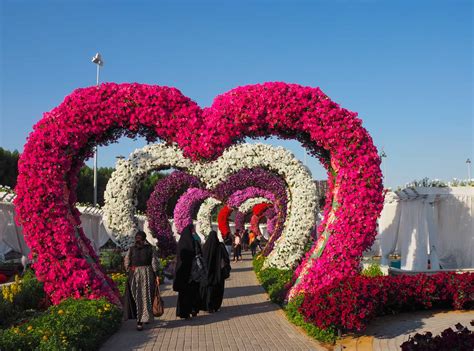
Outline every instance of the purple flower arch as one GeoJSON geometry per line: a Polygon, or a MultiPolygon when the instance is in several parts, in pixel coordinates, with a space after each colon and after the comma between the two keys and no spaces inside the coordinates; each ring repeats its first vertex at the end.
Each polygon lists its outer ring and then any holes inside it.
{"type": "Polygon", "coordinates": [[[320,89],[285,83],[265,83],[236,88],[216,98],[211,107],[202,109],[176,89],[142,84],[107,84],[76,90],[57,107],[47,113],[33,128],[20,159],[15,203],[18,223],[23,226],[26,241],[32,252],[35,272],[55,304],[69,296],[93,298],[105,296],[115,303],[120,304],[119,291],[102,269],[97,256],[80,226],[80,212],[75,208],[78,174],[84,160],[92,156],[94,145],[104,145],[117,140],[123,135],[131,137],[142,135],[149,141],[161,140],[177,143],[187,156],[197,159],[216,159],[228,147],[245,139],[272,135],[300,141],[311,153],[318,157],[328,171],[329,190],[324,222],[320,229],[322,239],[313,250],[319,252],[306,261],[301,278],[305,286],[322,287],[357,273],[362,252],[371,245],[376,235],[376,221],[383,207],[382,180],[379,156],[370,136],[355,113],[342,108],[327,97],[320,89]]]}
{"type": "Polygon", "coordinates": [[[196,188],[190,188],[180,197],[176,205],[174,212],[174,220],[178,233],[181,233],[184,228],[189,225],[193,223],[192,215],[203,201],[207,198],[212,196],[212,193],[208,190],[196,188]]]}
{"type": "MultiPolygon", "coordinates": [[[[232,196],[236,192],[251,187],[257,188],[263,191],[267,191],[272,193],[274,197],[274,205],[278,210],[278,215],[274,226],[274,230],[263,252],[266,257],[273,248],[275,242],[280,236],[282,232],[287,213],[287,201],[286,185],[285,181],[277,175],[269,171],[262,168],[254,168],[252,169],[244,169],[231,175],[228,179],[217,186],[213,191],[216,197],[224,201],[232,196]]],[[[235,221],[237,225],[241,225],[242,220],[237,210],[235,221]]]]}
{"type": "MultiPolygon", "coordinates": [[[[248,187],[248,188],[241,190],[236,191],[235,193],[231,195],[227,201],[227,205],[237,209],[242,203],[244,203],[246,200],[257,197],[262,197],[267,199],[273,203],[275,203],[275,196],[272,192],[258,188],[254,187],[248,187]]],[[[235,229],[240,231],[244,229],[244,218],[237,220],[237,216],[240,211],[235,211],[234,224],[235,222],[235,229]]],[[[275,223],[278,218],[272,216],[272,220],[273,222],[269,230],[268,226],[267,231],[272,234],[275,227],[275,223]]],[[[273,209],[274,215],[276,215],[276,211],[278,211],[278,207],[275,205],[273,209]]]]}
{"type": "Polygon", "coordinates": [[[169,201],[174,198],[179,198],[187,189],[192,188],[201,187],[202,183],[198,178],[181,171],[175,171],[163,179],[158,181],[147,203],[147,215],[149,228],[152,233],[158,240],[158,245],[161,257],[166,257],[176,252],[176,243],[170,223],[169,224],[168,211],[169,201]]]}

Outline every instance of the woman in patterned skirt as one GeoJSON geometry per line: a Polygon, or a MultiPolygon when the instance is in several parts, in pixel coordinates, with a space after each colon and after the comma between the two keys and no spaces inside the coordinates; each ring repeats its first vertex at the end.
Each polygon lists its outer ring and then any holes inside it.
{"type": "Polygon", "coordinates": [[[155,284],[159,284],[158,278],[159,264],[158,254],[156,249],[146,242],[146,234],[142,231],[138,231],[135,237],[135,245],[130,248],[126,254],[124,263],[125,268],[128,273],[127,285],[125,295],[125,312],[128,319],[137,319],[137,330],[143,330],[143,323],[148,323],[153,321],[153,301],[155,288],[155,284]]]}

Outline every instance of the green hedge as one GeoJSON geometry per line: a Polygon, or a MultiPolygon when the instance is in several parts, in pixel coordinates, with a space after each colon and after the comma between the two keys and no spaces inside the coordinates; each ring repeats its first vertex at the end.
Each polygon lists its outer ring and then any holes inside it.
{"type": "Polygon", "coordinates": [[[298,296],[285,305],[285,298],[291,283],[293,271],[289,270],[280,270],[276,268],[269,268],[263,269],[265,257],[261,255],[254,256],[253,267],[258,279],[269,295],[270,299],[282,307],[288,319],[294,324],[304,329],[309,336],[321,342],[334,344],[337,338],[337,332],[335,329],[331,328],[324,330],[319,328],[312,324],[305,321],[303,315],[299,312],[299,308],[303,300],[303,295],[298,296]]]}
{"type": "Polygon", "coordinates": [[[98,300],[80,300],[68,299],[55,306],[50,307],[47,311],[16,327],[0,331],[0,349],[4,351],[51,350],[97,350],[105,340],[119,329],[121,323],[122,313],[119,308],[104,299],[98,300]]]}

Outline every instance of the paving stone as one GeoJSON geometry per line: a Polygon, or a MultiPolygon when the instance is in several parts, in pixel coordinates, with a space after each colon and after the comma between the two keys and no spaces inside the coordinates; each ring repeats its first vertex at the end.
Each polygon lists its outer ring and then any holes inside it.
{"type": "Polygon", "coordinates": [[[309,338],[289,322],[279,308],[269,300],[264,290],[259,284],[253,271],[251,257],[245,252],[243,261],[236,263],[232,263],[231,277],[226,281],[226,286],[223,305],[219,312],[211,314],[201,312],[197,317],[189,320],[183,320],[175,318],[175,310],[177,295],[172,290],[170,285],[165,285],[161,290],[165,305],[165,311],[164,315],[150,324],[145,326],[145,331],[139,332],[135,330],[135,321],[128,321],[124,322],[119,332],[112,336],[103,346],[101,350],[106,351],[143,349],[148,350],[294,350],[326,350],[326,348],[309,338]]]}

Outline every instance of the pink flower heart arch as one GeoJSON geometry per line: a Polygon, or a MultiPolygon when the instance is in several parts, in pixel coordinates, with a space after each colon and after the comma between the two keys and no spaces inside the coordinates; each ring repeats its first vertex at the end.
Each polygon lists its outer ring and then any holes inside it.
{"type": "Polygon", "coordinates": [[[94,145],[105,145],[124,135],[131,137],[142,135],[152,142],[158,138],[178,145],[187,156],[195,160],[215,159],[228,147],[249,137],[264,137],[273,135],[300,141],[327,168],[330,187],[327,196],[325,218],[319,229],[324,242],[315,246],[315,251],[324,246],[319,254],[310,253],[300,272],[305,272],[299,283],[300,287],[310,283],[322,286],[355,274],[363,251],[373,242],[376,232],[376,220],[383,206],[382,183],[379,156],[370,136],[354,113],[342,108],[327,97],[320,89],[284,83],[267,83],[236,88],[216,98],[211,107],[202,109],[194,102],[174,88],[136,84],[121,84],[107,83],[97,87],[78,89],[65,98],[64,102],[43,116],[29,136],[19,163],[19,175],[16,189],[17,197],[15,201],[18,223],[23,226],[26,241],[31,249],[37,276],[45,283],[45,289],[55,304],[69,296],[95,298],[105,296],[115,303],[120,304],[118,291],[113,283],[101,269],[98,258],[80,226],[79,213],[75,207],[78,173],[85,159],[91,157],[94,145]]]}

